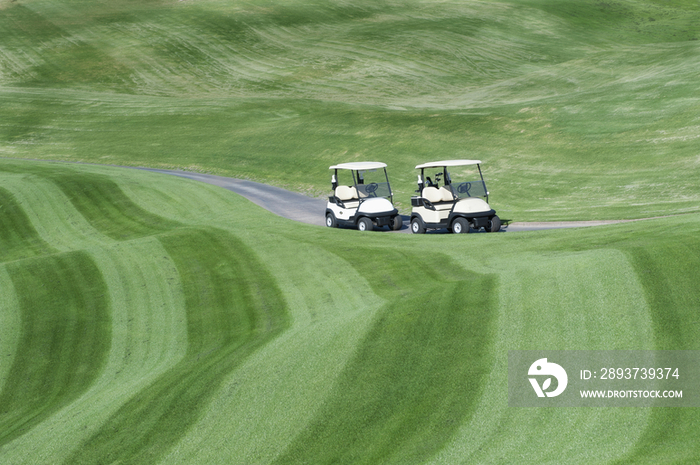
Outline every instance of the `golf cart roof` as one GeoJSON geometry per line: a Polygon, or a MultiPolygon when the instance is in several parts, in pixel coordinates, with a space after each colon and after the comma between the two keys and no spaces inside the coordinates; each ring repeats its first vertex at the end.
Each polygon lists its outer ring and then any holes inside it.
{"type": "Polygon", "coordinates": [[[331,166],[328,168],[332,170],[335,169],[358,170],[367,170],[383,168],[387,166],[385,163],[379,162],[350,162],[348,163],[343,163],[336,165],[331,166]]]}
{"type": "Polygon", "coordinates": [[[481,164],[482,162],[479,160],[468,160],[462,159],[460,160],[446,160],[426,163],[424,164],[418,165],[414,168],[419,169],[441,167],[461,166],[481,164]]]}

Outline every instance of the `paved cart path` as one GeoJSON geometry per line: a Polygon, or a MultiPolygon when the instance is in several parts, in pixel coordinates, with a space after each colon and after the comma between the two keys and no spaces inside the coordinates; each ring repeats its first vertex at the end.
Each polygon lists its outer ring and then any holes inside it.
{"type": "Polygon", "coordinates": [[[148,171],[174,175],[219,186],[239,194],[257,205],[282,217],[309,224],[325,226],[325,213],[326,200],[310,197],[273,186],[246,180],[175,170],[139,168],[148,171]]]}
{"type": "MultiPolygon", "coordinates": [[[[178,176],[222,187],[239,194],[265,209],[285,218],[309,224],[322,226],[326,225],[324,216],[326,200],[314,198],[280,188],[256,182],[219,176],[176,170],[145,168],[138,168],[148,171],[178,176]]],[[[643,221],[638,219],[627,220],[573,221],[551,222],[514,222],[502,227],[502,231],[512,232],[568,228],[585,227],[636,221],[643,221]]],[[[403,216],[404,225],[400,232],[409,232],[407,216],[403,216]]]]}

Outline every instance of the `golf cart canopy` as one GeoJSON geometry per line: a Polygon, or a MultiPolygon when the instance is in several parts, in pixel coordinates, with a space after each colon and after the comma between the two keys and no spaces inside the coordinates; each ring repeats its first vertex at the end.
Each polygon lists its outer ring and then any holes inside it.
{"type": "Polygon", "coordinates": [[[483,163],[479,160],[444,160],[442,161],[431,162],[415,166],[415,169],[420,169],[440,167],[465,166],[468,165],[475,165],[483,163]]]}
{"type": "Polygon", "coordinates": [[[388,166],[384,163],[380,162],[352,162],[348,163],[343,163],[336,165],[330,166],[329,169],[333,170],[335,169],[356,170],[370,170],[382,168],[386,168],[388,166]]]}

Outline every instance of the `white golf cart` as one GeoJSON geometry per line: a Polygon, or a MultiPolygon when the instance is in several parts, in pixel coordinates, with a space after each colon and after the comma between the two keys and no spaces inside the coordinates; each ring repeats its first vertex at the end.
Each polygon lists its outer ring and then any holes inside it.
{"type": "Polygon", "coordinates": [[[377,162],[352,162],[330,166],[329,170],[334,170],[332,181],[333,195],[329,196],[326,211],[326,223],[327,227],[348,226],[355,226],[361,231],[372,230],[376,227],[388,226],[393,230],[399,230],[402,226],[402,219],[393,203],[393,194],[390,187],[385,163],[377,162]],[[352,178],[352,185],[339,184],[338,178],[339,170],[349,171],[352,178]]]}
{"type": "Polygon", "coordinates": [[[420,171],[418,178],[418,195],[411,198],[412,210],[410,227],[412,232],[416,234],[425,233],[427,229],[439,229],[446,228],[453,233],[468,233],[472,228],[476,230],[483,228],[488,232],[496,232],[500,230],[501,222],[495,211],[488,205],[488,193],[480,168],[481,160],[445,160],[427,163],[416,166],[420,171]],[[467,181],[476,175],[477,169],[480,180],[467,181]],[[477,167],[469,172],[469,168],[457,170],[456,167],[473,167],[477,167]],[[458,177],[463,179],[452,179],[449,169],[458,177]],[[433,180],[429,175],[434,172],[433,180]]]}

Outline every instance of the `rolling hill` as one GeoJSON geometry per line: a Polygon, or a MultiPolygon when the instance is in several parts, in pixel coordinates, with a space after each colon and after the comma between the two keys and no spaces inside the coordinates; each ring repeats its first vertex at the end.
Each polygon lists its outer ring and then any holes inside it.
{"type": "Polygon", "coordinates": [[[2,0],[0,24],[0,156],[188,169],[262,181],[322,196],[329,187],[326,167],[339,162],[368,159],[388,162],[399,199],[406,209],[415,178],[414,165],[437,158],[482,158],[498,211],[522,221],[637,218],[698,211],[698,89],[700,8],[695,1],[587,1],[419,2],[323,2],[117,1],[106,3],[46,0],[2,0]]]}
{"type": "Polygon", "coordinates": [[[625,0],[458,2],[428,1],[150,1],[0,0],[0,461],[8,463],[445,463],[540,463],[623,464],[696,463],[700,457],[699,408],[508,408],[508,350],[698,350],[700,200],[698,137],[699,5],[694,1],[625,0]],[[405,211],[414,186],[416,163],[445,158],[482,158],[493,205],[502,217],[519,221],[667,217],[603,227],[523,233],[454,235],[362,234],[286,221],[223,189],[173,177],[117,167],[41,161],[51,160],[184,169],[259,180],[322,197],[329,188],[327,165],[369,158],[387,162],[396,197],[405,211]]]}

